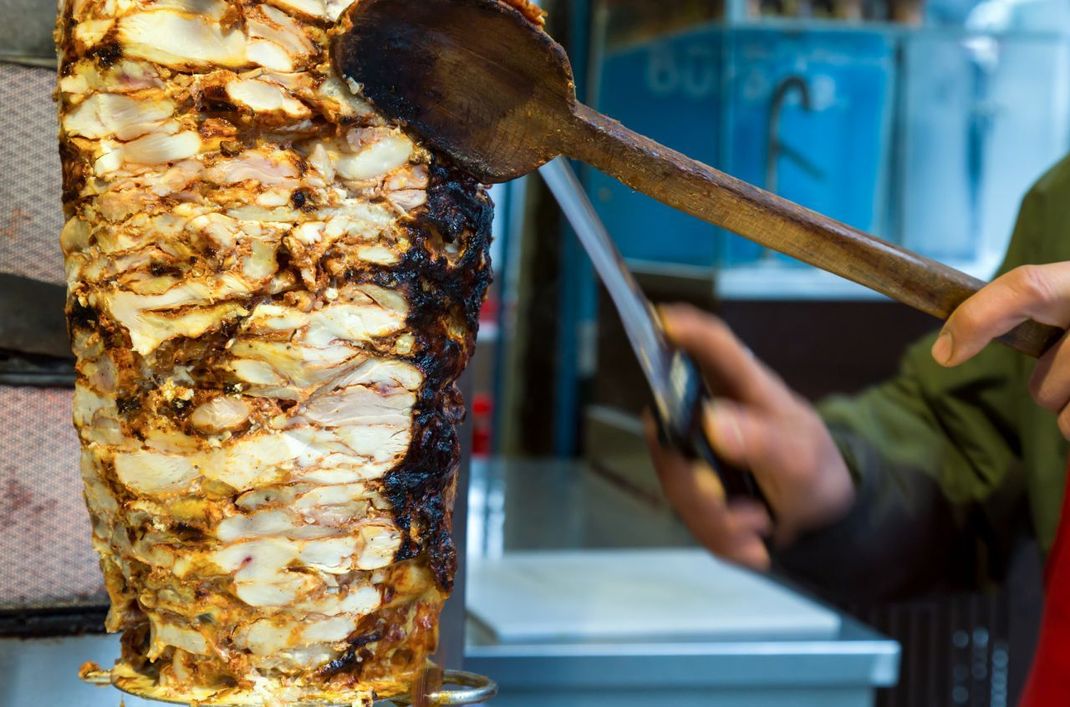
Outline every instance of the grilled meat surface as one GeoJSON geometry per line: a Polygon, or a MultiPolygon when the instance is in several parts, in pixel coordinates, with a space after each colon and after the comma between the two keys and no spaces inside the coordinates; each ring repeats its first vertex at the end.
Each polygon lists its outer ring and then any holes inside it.
{"type": "Polygon", "coordinates": [[[151,697],[207,704],[294,704],[305,701],[363,702],[408,691],[436,646],[438,613],[451,588],[456,556],[449,533],[463,404],[455,384],[473,349],[479,310],[489,279],[488,245],[492,207],[483,189],[387,120],[332,72],[327,51],[348,0],[64,0],[56,33],[61,57],[58,93],[66,223],[61,236],[69,287],[67,314],[78,373],[73,417],[83,444],[81,470],[97,549],[112,604],[106,628],[124,633],[122,658],[112,673],[123,687],[151,697]]]}

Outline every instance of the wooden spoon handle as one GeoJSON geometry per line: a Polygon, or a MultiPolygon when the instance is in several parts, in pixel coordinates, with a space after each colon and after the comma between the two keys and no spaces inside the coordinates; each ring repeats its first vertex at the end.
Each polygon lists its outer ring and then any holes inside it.
{"type": "MultiPolygon", "coordinates": [[[[654,142],[581,104],[576,104],[573,131],[561,135],[563,153],[588,163],[631,187],[677,209],[741,235],[757,243],[843,277],[943,320],[985,283],[962,272],[879,239],[737,179],[654,142]]],[[[1028,356],[1039,357],[1066,333],[1059,329],[1028,320],[1000,340],[1028,356]]]]}

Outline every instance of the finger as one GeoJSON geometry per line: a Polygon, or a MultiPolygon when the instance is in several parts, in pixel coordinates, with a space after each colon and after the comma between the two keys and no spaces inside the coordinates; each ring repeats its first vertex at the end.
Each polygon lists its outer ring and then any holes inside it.
{"type": "Polygon", "coordinates": [[[753,502],[741,501],[726,505],[723,487],[715,473],[702,463],[689,460],[660,444],[654,423],[648,416],[646,422],[646,436],[651,455],[664,493],[684,524],[698,542],[722,558],[759,571],[766,571],[770,565],[769,554],[761,537],[771,534],[772,521],[764,510],[755,511],[753,502]]]}
{"type": "MultiPolygon", "coordinates": [[[[768,547],[762,535],[749,531],[743,531],[732,534],[729,548],[726,552],[717,553],[724,559],[756,571],[763,572],[768,571],[771,565],[771,561],[768,547]]],[[[730,512],[729,517],[733,517],[730,512]]]]}
{"type": "Polygon", "coordinates": [[[690,305],[666,305],[658,309],[669,340],[694,357],[706,377],[716,384],[721,394],[747,402],[769,406],[781,404],[788,394],[785,387],[773,373],[761,363],[721,320],[690,305]]]}
{"type": "Polygon", "coordinates": [[[766,507],[757,501],[746,498],[728,500],[728,512],[731,517],[734,528],[741,533],[756,535],[760,537],[769,537],[773,531],[773,521],[766,507]]]}
{"type": "Polygon", "coordinates": [[[783,453],[781,441],[774,424],[763,411],[748,407],[731,400],[718,398],[706,407],[703,417],[703,429],[714,451],[728,464],[742,469],[759,470],[783,466],[783,453]]]}
{"type": "Polygon", "coordinates": [[[663,490],[670,503],[697,540],[718,553],[726,549],[725,541],[729,533],[724,489],[716,475],[702,464],[689,460],[672,450],[660,445],[654,424],[648,421],[646,431],[648,447],[663,490]]]}
{"type": "Polygon", "coordinates": [[[1041,265],[1032,265],[1016,268],[988,284],[956,309],[946,323],[932,351],[937,362],[947,366],[956,366],[973,357],[992,341],[1028,319],[1063,328],[1070,326],[1070,262],[1041,265]]]}
{"type": "Polygon", "coordinates": [[[759,571],[766,571],[770,565],[770,556],[764,539],[772,534],[772,521],[765,509],[752,501],[739,500],[730,502],[726,512],[728,531],[728,549],[721,554],[725,559],[759,571]]]}
{"type": "Polygon", "coordinates": [[[712,476],[712,482],[706,474],[696,473],[696,462],[687,458],[672,448],[663,445],[659,437],[657,425],[650,414],[646,413],[644,417],[644,431],[649,452],[664,491],[672,504],[676,507],[678,501],[684,504],[692,494],[702,497],[702,505],[706,506],[719,505],[722,509],[725,505],[725,495],[723,487],[716,475],[711,470],[708,476],[712,476]]]}
{"type": "Polygon", "coordinates": [[[1030,382],[1030,391],[1034,399],[1041,407],[1057,413],[1063,410],[1070,402],[1070,335],[1066,335],[1038,361],[1030,382]]]}

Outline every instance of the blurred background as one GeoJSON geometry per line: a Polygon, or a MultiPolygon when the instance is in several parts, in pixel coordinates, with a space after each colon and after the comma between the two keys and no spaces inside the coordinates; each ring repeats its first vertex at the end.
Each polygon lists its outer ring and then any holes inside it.
{"type": "MultiPolygon", "coordinates": [[[[546,3],[552,33],[568,45],[582,99],[632,128],[722,170],[893,242],[986,279],[996,271],[1009,240],[1021,197],[1036,179],[1066,153],[1070,137],[1070,3],[990,0],[558,0],[546,3]]],[[[475,363],[477,451],[494,459],[555,458],[626,494],[652,516],[675,523],[664,505],[641,440],[639,416],[648,396],[622,330],[575,237],[566,229],[538,177],[497,188],[501,229],[498,284],[487,310],[493,321],[475,363]]],[[[646,292],[654,301],[689,301],[717,313],[794,388],[811,399],[857,391],[894,374],[903,346],[936,327],[935,321],[850,284],[669,209],[591,169],[579,167],[586,189],[646,292]]],[[[858,600],[837,606],[900,642],[903,652],[898,686],[877,691],[880,705],[1014,705],[1030,657],[1040,599],[1036,550],[1023,546],[1005,584],[982,592],[877,602],[858,600]]],[[[664,544],[673,540],[628,533],[633,523],[594,522],[578,532],[591,544],[664,544]]],[[[492,532],[490,550],[501,549],[502,539],[492,532]]]]}
{"type": "MultiPolygon", "coordinates": [[[[1039,605],[1039,570],[1036,549],[1023,546],[1005,584],[974,593],[834,603],[785,576],[769,583],[720,565],[682,572],[678,560],[698,551],[659,491],[639,430],[648,395],[628,344],[585,255],[537,176],[494,187],[496,283],[483,311],[478,349],[468,377],[471,487],[456,533],[467,536],[468,617],[459,591],[454,636],[466,657],[447,661],[494,675],[503,685],[502,705],[842,705],[999,707],[1013,705],[1029,662],[1039,605]],[[657,602],[663,626],[627,622],[657,602]],[[560,578],[579,571],[584,580],[544,582],[549,567],[560,578]],[[660,581],[644,586],[634,573],[660,581]],[[591,573],[619,582],[591,582],[591,573]]],[[[581,99],[638,131],[759,186],[982,278],[992,276],[1007,245],[1020,199],[1033,181],[1066,153],[1070,139],[1070,2],[1040,0],[546,0],[550,32],[570,50],[581,99]]],[[[58,160],[55,154],[49,12],[30,2],[0,0],[8,16],[27,18],[0,30],[0,278],[0,530],[0,627],[6,636],[50,635],[99,630],[103,608],[98,569],[90,548],[69,409],[71,369],[63,336],[58,160]]],[[[721,315],[760,357],[808,399],[858,391],[893,374],[903,347],[937,322],[854,286],[661,206],[590,169],[580,169],[583,184],[644,289],[654,301],[688,301],[721,315]]],[[[29,703],[0,689],[0,705],[29,703]]],[[[15,659],[0,649],[0,668],[15,659]]]]}

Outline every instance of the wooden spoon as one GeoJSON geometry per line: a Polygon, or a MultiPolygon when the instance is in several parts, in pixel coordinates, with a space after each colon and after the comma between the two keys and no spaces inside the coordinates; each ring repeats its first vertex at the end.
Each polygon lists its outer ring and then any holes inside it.
{"type": "MultiPolygon", "coordinates": [[[[344,77],[363,86],[363,93],[387,116],[400,120],[479,179],[492,184],[525,175],[560,154],[582,160],[659,201],[770,248],[850,280],[943,320],[985,283],[959,271],[896,246],[741,181],[635,133],[577,101],[571,67],[563,49],[517,9],[500,0],[361,0],[348,11],[349,29],[338,37],[331,48],[335,67],[344,77]]],[[[1063,330],[1029,321],[1000,339],[1019,351],[1038,358],[1064,334],[1063,330]]]]}

